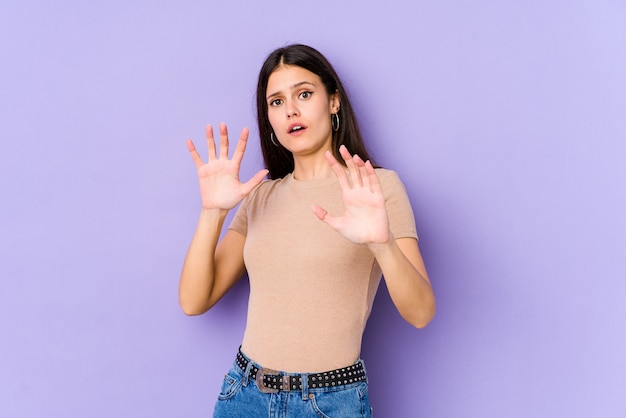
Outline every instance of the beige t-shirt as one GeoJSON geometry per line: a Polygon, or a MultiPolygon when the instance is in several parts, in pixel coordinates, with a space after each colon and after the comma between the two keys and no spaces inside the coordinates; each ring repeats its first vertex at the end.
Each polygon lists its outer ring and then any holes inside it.
{"type": "MultiPolygon", "coordinates": [[[[367,246],[354,244],[317,218],[310,208],[316,203],[334,215],[341,215],[344,210],[339,184],[335,176],[313,181],[297,181],[291,174],[282,179],[263,182],[242,202],[229,228],[246,236],[244,251],[244,259],[250,282],[250,292],[247,321],[241,350],[261,366],[288,372],[321,372],[351,365],[359,358],[363,333],[381,277],[381,270],[367,246]]],[[[395,238],[417,237],[413,213],[404,186],[395,172],[384,169],[376,169],[383,191],[391,229],[395,238]]]]}

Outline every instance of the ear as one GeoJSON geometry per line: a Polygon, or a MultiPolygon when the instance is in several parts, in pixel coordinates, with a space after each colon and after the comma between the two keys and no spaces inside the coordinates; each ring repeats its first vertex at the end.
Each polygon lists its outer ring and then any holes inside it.
{"type": "Polygon", "coordinates": [[[339,92],[335,90],[335,93],[330,96],[330,110],[331,114],[333,114],[337,113],[340,109],[340,99],[339,92]]]}

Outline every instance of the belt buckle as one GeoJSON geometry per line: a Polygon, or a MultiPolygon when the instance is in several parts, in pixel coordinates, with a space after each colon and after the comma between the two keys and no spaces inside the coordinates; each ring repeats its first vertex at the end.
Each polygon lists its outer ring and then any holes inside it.
{"type": "Polygon", "coordinates": [[[280,373],[278,371],[267,368],[262,368],[257,372],[256,379],[257,386],[262,393],[276,393],[280,392],[280,389],[267,387],[263,382],[263,377],[266,375],[274,375],[279,376],[280,373]]]}

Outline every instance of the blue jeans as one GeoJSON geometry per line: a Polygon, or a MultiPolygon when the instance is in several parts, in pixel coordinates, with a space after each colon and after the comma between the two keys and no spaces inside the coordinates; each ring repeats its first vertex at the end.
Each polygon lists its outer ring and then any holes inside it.
{"type": "MultiPolygon", "coordinates": [[[[235,361],[233,366],[225,376],[220,394],[214,410],[214,418],[232,417],[237,418],[289,418],[293,417],[302,418],[361,418],[372,418],[372,412],[368,397],[368,385],[367,381],[325,388],[312,388],[304,384],[302,390],[290,391],[281,391],[277,393],[264,393],[260,391],[255,380],[248,377],[249,370],[242,370],[235,361]]],[[[303,374],[303,383],[308,379],[303,374]]],[[[249,369],[254,362],[249,361],[249,369]]],[[[286,375],[290,373],[280,373],[286,375]]]]}

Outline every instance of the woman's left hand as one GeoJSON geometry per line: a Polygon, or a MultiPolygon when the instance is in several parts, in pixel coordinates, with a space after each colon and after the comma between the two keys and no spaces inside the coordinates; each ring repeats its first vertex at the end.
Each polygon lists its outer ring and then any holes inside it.
{"type": "Polygon", "coordinates": [[[357,244],[383,244],[389,242],[391,238],[391,234],[383,195],[379,180],[370,161],[365,162],[357,155],[351,156],[346,147],[342,145],[339,150],[346,164],[347,169],[335,159],[331,152],[326,151],[326,157],[337,178],[342,191],[345,213],[340,216],[334,216],[319,206],[313,206],[312,209],[316,216],[351,241],[357,244]]]}

